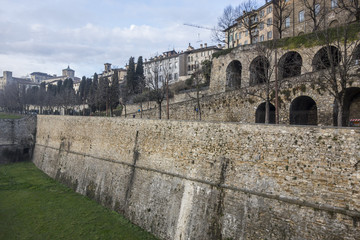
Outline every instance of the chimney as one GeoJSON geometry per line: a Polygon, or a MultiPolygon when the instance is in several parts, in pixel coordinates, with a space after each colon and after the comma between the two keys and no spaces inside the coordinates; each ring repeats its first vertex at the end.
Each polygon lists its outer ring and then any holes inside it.
{"type": "Polygon", "coordinates": [[[205,48],[207,48],[207,43],[204,44],[205,48]]]}
{"type": "Polygon", "coordinates": [[[200,48],[203,48],[203,44],[200,44],[200,48]]]}
{"type": "Polygon", "coordinates": [[[221,44],[218,44],[218,48],[222,48],[221,44]]]}

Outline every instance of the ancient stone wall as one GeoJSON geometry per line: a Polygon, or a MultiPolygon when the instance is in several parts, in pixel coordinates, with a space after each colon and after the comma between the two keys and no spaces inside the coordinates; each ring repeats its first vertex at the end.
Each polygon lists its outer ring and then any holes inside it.
{"type": "Polygon", "coordinates": [[[133,222],[163,239],[360,239],[360,187],[358,183],[360,179],[359,165],[360,157],[360,130],[355,128],[302,127],[247,124],[107,118],[39,116],[36,144],[33,161],[41,169],[50,176],[71,186],[74,190],[95,199],[101,203],[124,214],[133,222]]]}
{"type": "Polygon", "coordinates": [[[0,119],[0,163],[5,163],[31,160],[33,149],[35,143],[36,125],[36,117],[31,116],[20,119],[0,119]]]}

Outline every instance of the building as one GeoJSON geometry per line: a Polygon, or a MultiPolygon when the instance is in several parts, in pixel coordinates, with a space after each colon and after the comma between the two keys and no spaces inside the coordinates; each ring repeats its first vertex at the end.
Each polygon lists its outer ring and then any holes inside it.
{"type": "Polygon", "coordinates": [[[110,67],[113,65],[110,63],[105,63],[104,66],[104,71],[97,77],[106,77],[111,81],[112,76],[115,74],[115,71],[118,75],[118,77],[119,83],[125,82],[124,81],[127,74],[127,70],[123,68],[114,68],[110,67]]]}
{"type": "Polygon", "coordinates": [[[225,46],[230,48],[269,40],[296,36],[330,27],[334,27],[338,25],[342,25],[355,20],[355,17],[349,13],[339,8],[338,4],[338,0],[319,1],[299,0],[274,0],[270,1],[266,1],[265,4],[258,8],[248,12],[244,12],[242,16],[236,19],[236,23],[225,30],[225,38],[227,44],[225,46]]]}
{"type": "Polygon", "coordinates": [[[224,45],[230,48],[254,43],[273,39],[277,37],[276,32],[274,36],[273,17],[274,19],[273,5],[274,5],[272,1],[266,2],[266,4],[257,9],[247,13],[244,12],[244,15],[238,18],[235,24],[225,30],[225,34],[228,44],[224,45]]]}
{"type": "Polygon", "coordinates": [[[200,44],[200,48],[196,49],[194,48],[189,44],[188,50],[183,53],[185,55],[186,59],[187,66],[186,69],[186,77],[189,77],[195,71],[199,69],[201,69],[202,63],[207,60],[210,61],[212,60],[212,54],[220,50],[221,50],[221,45],[217,46],[207,46],[207,43],[204,44],[200,44]]]}
{"type": "Polygon", "coordinates": [[[38,86],[39,85],[33,82],[29,79],[25,78],[17,78],[12,76],[12,72],[10,71],[4,71],[3,73],[3,77],[0,77],[0,90],[4,90],[6,86],[12,84],[16,84],[24,86],[27,88],[34,86],[38,86]]]}
{"type": "Polygon", "coordinates": [[[170,83],[174,83],[178,81],[181,77],[186,76],[187,72],[186,66],[186,59],[184,54],[178,53],[174,50],[166,52],[165,51],[162,55],[151,58],[149,60],[145,59],[144,64],[144,69],[145,81],[150,84],[156,82],[155,79],[161,84],[167,81],[170,83]]]}
{"type": "Polygon", "coordinates": [[[146,82],[152,82],[155,77],[158,77],[160,83],[168,79],[170,85],[176,82],[185,80],[190,77],[192,73],[201,68],[202,64],[205,60],[211,61],[213,52],[214,53],[217,51],[221,50],[221,46],[209,46],[205,43],[200,45],[200,48],[196,49],[189,44],[189,45],[186,51],[177,52],[174,50],[166,52],[159,56],[149,59],[150,60],[145,59],[144,66],[144,73],[146,82]]]}

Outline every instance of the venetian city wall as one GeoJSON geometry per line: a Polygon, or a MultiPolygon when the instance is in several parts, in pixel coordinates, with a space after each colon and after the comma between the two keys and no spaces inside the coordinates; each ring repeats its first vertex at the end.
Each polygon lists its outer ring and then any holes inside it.
{"type": "Polygon", "coordinates": [[[5,163],[31,160],[32,155],[35,142],[36,126],[36,117],[26,117],[21,119],[0,119],[0,163],[5,163]]]}
{"type": "Polygon", "coordinates": [[[49,116],[38,116],[37,136],[33,162],[48,175],[70,186],[78,192],[95,199],[102,204],[122,213],[133,222],[163,239],[360,239],[360,168],[360,129],[344,128],[304,127],[204,122],[146,120],[132,119],[49,116]]]}

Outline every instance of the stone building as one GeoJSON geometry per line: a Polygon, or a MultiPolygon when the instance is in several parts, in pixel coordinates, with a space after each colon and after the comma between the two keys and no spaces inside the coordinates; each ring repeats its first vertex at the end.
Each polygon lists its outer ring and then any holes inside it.
{"type": "Polygon", "coordinates": [[[212,57],[212,54],[220,50],[222,46],[207,46],[207,43],[203,44],[200,44],[200,47],[196,49],[189,44],[189,45],[186,51],[177,52],[173,50],[173,51],[164,52],[162,55],[149,59],[150,60],[145,59],[144,66],[144,72],[145,78],[147,82],[152,81],[157,74],[160,82],[164,82],[165,80],[169,80],[169,84],[172,84],[176,82],[185,80],[190,77],[192,73],[196,70],[201,68],[202,64],[205,60],[211,61],[212,57]]]}
{"type": "Polygon", "coordinates": [[[275,0],[267,2],[260,7],[246,13],[237,19],[235,24],[225,30],[226,40],[229,44],[230,48],[274,39],[297,36],[326,28],[345,24],[354,21],[355,17],[350,15],[347,11],[341,10],[338,6],[338,0],[319,1],[287,0],[275,0]],[[251,29],[251,35],[248,30],[248,29],[251,29]]]}
{"type": "Polygon", "coordinates": [[[154,82],[155,79],[157,79],[159,83],[163,83],[167,81],[169,82],[169,84],[177,82],[182,77],[187,76],[187,69],[186,58],[184,54],[176,52],[177,51],[173,50],[169,51],[163,53],[162,55],[151,58],[149,60],[145,59],[144,64],[144,70],[145,80],[147,83],[154,82]]]}
{"type": "Polygon", "coordinates": [[[201,69],[202,63],[207,60],[211,61],[212,59],[212,54],[220,50],[222,46],[207,46],[207,43],[203,44],[200,44],[200,47],[197,49],[193,48],[189,43],[189,45],[188,49],[183,53],[181,53],[185,55],[185,59],[187,64],[186,73],[186,77],[190,77],[192,73],[196,70],[201,69]]]}
{"type": "Polygon", "coordinates": [[[26,87],[27,88],[34,86],[36,86],[39,84],[33,83],[30,79],[24,78],[19,78],[13,77],[12,72],[10,71],[4,71],[3,73],[3,77],[0,77],[0,90],[4,90],[7,85],[14,84],[18,84],[20,88],[21,85],[26,87]]]}
{"type": "Polygon", "coordinates": [[[104,71],[97,77],[107,77],[110,81],[115,72],[117,72],[118,76],[119,83],[120,83],[124,82],[127,72],[127,70],[123,68],[114,68],[110,67],[113,65],[110,63],[105,63],[104,66],[104,71]]]}

